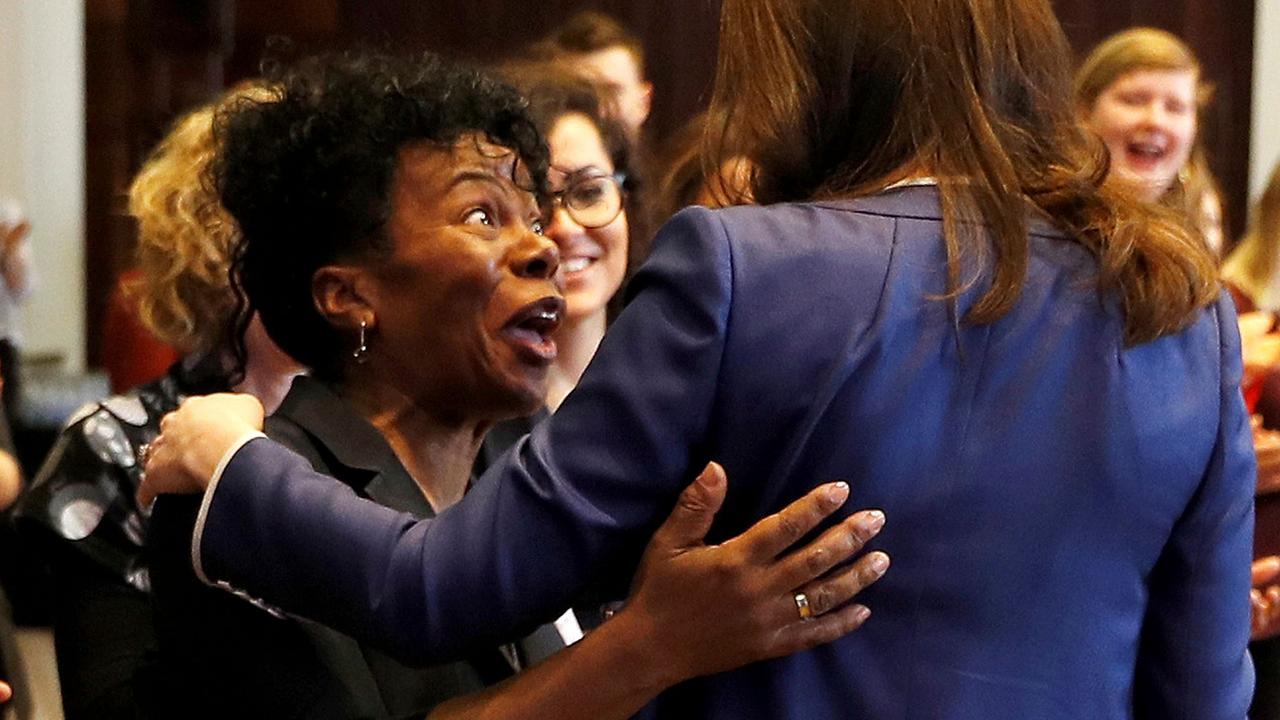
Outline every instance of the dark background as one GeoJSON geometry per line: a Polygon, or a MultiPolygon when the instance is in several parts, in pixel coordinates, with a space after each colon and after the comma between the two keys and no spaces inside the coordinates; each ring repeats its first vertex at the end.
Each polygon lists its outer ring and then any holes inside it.
{"type": "MultiPolygon", "coordinates": [[[[429,49],[451,56],[485,62],[501,59],[541,36],[578,9],[595,8],[612,14],[642,39],[648,56],[648,73],[655,86],[654,110],[647,129],[658,143],[705,103],[714,70],[719,0],[369,0],[86,0],[86,193],[87,349],[90,366],[101,364],[103,306],[119,272],[129,265],[133,247],[133,226],[123,212],[125,192],[133,172],[176,115],[214,97],[222,88],[254,73],[268,36],[288,35],[301,50],[333,48],[359,43],[402,49],[429,49]]],[[[1213,165],[1224,192],[1229,239],[1243,230],[1248,175],[1253,47],[1254,0],[1053,0],[1074,47],[1081,54],[1110,33],[1135,25],[1155,25],[1186,38],[1197,54],[1218,91],[1203,128],[1213,165]]]]}

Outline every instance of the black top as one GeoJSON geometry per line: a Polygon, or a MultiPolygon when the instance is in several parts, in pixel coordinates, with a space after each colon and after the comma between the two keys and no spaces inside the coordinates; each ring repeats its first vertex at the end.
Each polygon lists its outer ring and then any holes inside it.
{"type": "Polygon", "coordinates": [[[143,549],[147,517],[134,500],[141,475],[138,450],[157,436],[160,419],[186,396],[226,390],[226,374],[216,362],[188,357],[170,368],[165,376],[120,395],[81,407],[69,420],[31,484],[12,511],[20,532],[49,562],[55,581],[53,620],[60,685],[66,718],[105,720],[155,717],[156,696],[170,687],[157,660],[155,633],[150,607],[150,579],[143,549]]]}
{"type": "MultiPolygon", "coordinates": [[[[152,521],[153,573],[162,658],[178,677],[198,679],[177,695],[188,698],[173,712],[215,717],[330,718],[381,718],[420,717],[447,699],[479,690],[511,675],[515,668],[546,656],[561,646],[553,627],[544,627],[517,647],[483,652],[469,660],[421,669],[408,668],[380,652],[332,629],[295,617],[270,613],[223,591],[201,585],[190,568],[190,537],[199,498],[164,498],[157,505],[152,521]]],[[[338,479],[360,495],[398,510],[429,518],[434,514],[422,493],[379,432],[328,386],[316,379],[299,376],[277,412],[266,422],[267,435],[305,456],[318,471],[338,479]]]]}

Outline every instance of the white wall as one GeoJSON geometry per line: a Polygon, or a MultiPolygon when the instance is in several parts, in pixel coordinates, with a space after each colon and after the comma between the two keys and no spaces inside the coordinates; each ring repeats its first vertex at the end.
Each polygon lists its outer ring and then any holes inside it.
{"type": "Polygon", "coordinates": [[[1280,0],[1257,0],[1254,47],[1252,132],[1249,183],[1251,201],[1260,194],[1275,164],[1280,161],[1280,0]]]}
{"type": "Polygon", "coordinates": [[[24,353],[57,353],[65,357],[67,371],[76,372],[84,368],[85,327],[84,252],[84,4],[79,0],[0,0],[0,195],[16,197],[26,209],[33,228],[31,238],[39,284],[22,311],[24,353]]]}

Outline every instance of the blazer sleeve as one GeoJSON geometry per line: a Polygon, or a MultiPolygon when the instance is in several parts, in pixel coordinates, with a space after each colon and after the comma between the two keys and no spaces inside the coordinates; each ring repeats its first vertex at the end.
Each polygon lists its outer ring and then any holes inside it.
{"type": "Polygon", "coordinates": [[[1252,552],[1255,461],[1248,415],[1241,394],[1242,361],[1236,315],[1225,292],[1213,313],[1220,337],[1220,412],[1218,436],[1204,480],[1175,528],[1149,579],[1149,602],[1143,629],[1135,683],[1135,718],[1180,718],[1244,720],[1253,691],[1253,666],[1248,654],[1250,569],[1252,552]]]}
{"type": "Polygon", "coordinates": [[[702,208],[679,213],[659,234],[653,255],[633,281],[632,301],[614,324],[579,385],[554,416],[505,454],[474,486],[462,502],[431,520],[418,520],[356,497],[350,490],[310,470],[305,461],[263,438],[246,443],[231,459],[210,492],[195,551],[210,580],[315,619],[382,648],[405,661],[418,663],[457,658],[471,647],[490,647],[554,619],[596,575],[609,568],[633,569],[644,544],[701,465],[729,321],[732,278],[730,246],[720,217],[702,208]]]}

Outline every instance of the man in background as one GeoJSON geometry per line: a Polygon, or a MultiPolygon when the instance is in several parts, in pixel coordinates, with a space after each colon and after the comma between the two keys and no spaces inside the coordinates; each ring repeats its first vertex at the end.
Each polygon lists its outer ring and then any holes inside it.
{"type": "Polygon", "coordinates": [[[565,60],[585,68],[597,79],[605,90],[614,94],[618,119],[625,125],[633,142],[639,139],[642,127],[650,114],[653,85],[646,79],[644,50],[639,40],[611,16],[595,11],[585,11],[574,15],[537,45],[536,54],[565,60]]]}

